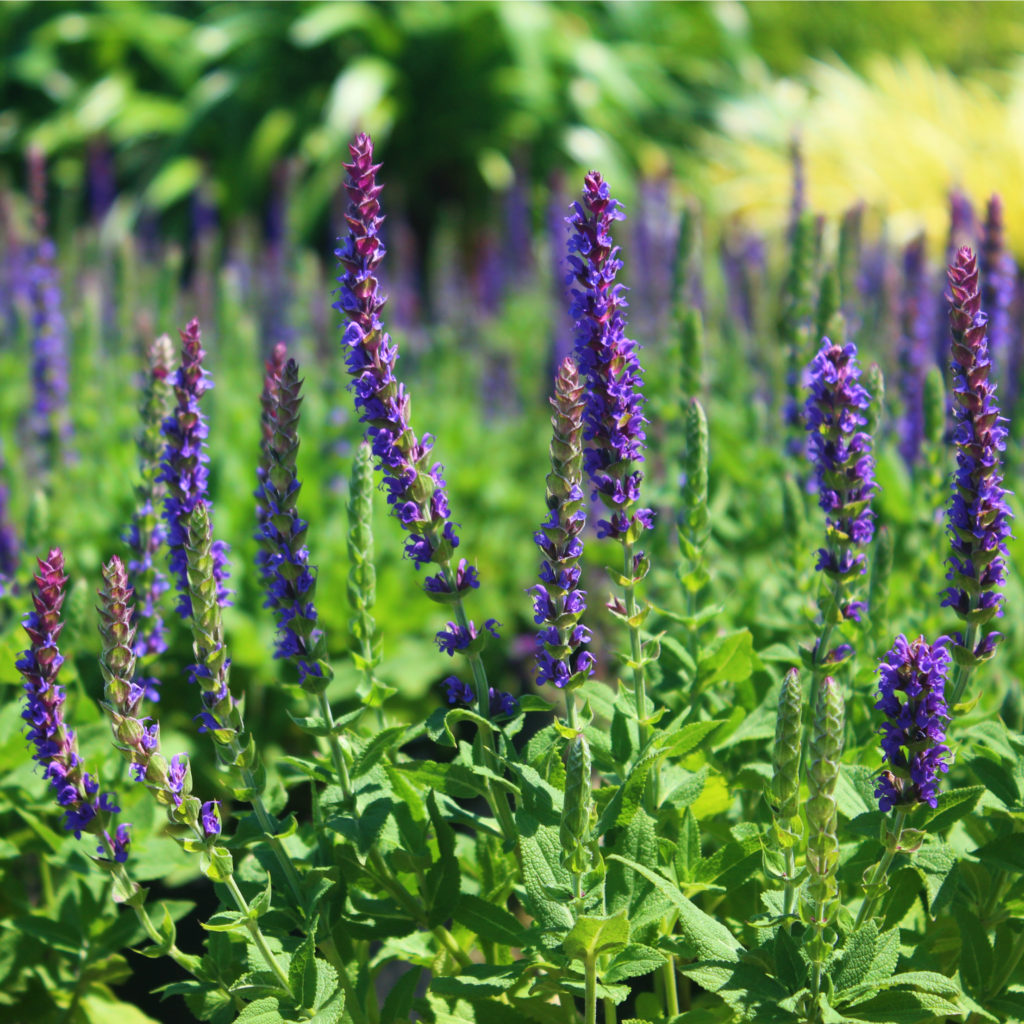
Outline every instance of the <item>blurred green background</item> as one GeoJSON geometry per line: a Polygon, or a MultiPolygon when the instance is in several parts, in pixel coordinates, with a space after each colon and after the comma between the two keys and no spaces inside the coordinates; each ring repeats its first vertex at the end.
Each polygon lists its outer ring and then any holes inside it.
{"type": "MultiPolygon", "coordinates": [[[[1024,47],[1024,20],[1020,3],[275,3],[37,3],[15,0],[0,8],[0,170],[13,183],[23,182],[25,147],[35,144],[50,157],[54,180],[71,210],[83,210],[89,147],[109,147],[122,197],[113,224],[127,228],[145,209],[159,214],[164,232],[185,232],[189,200],[199,188],[227,224],[262,210],[286,176],[291,185],[290,225],[299,239],[324,239],[347,140],[357,128],[373,132],[387,169],[391,209],[401,209],[423,248],[441,219],[452,217],[461,231],[475,231],[518,175],[544,189],[553,173],[600,166],[628,201],[635,178],[673,172],[686,188],[717,205],[778,221],[787,201],[778,181],[788,138],[798,132],[806,143],[812,203],[830,213],[830,189],[840,175],[846,193],[880,182],[865,199],[928,208],[934,192],[909,191],[885,175],[890,154],[871,141],[877,124],[909,104],[916,119],[932,117],[940,133],[944,110],[923,110],[936,87],[927,75],[954,76],[955,88],[982,88],[1002,103],[1015,95],[1024,47]],[[842,115],[852,80],[877,87],[863,118],[821,140],[825,125],[808,104],[831,91],[842,115]],[[879,58],[890,58],[898,78],[908,61],[927,70],[911,91],[902,80],[888,92],[878,81],[879,58]],[[858,184],[834,160],[848,146],[867,164],[858,184]],[[759,188],[758,194],[719,186],[739,180],[759,188]]],[[[960,125],[936,148],[943,179],[963,177],[955,154],[972,142],[960,125]]],[[[999,160],[979,189],[991,189],[1003,173],[999,160]]],[[[989,146],[1001,126],[985,123],[989,146]]]]}

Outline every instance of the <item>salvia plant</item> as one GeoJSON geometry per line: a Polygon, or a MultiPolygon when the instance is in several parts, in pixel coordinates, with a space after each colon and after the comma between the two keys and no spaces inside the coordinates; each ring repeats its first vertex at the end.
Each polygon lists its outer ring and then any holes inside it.
{"type": "MultiPolygon", "coordinates": [[[[1012,494],[1004,464],[1013,426],[997,401],[1019,325],[1007,289],[1012,270],[997,199],[989,204],[980,263],[966,247],[950,250],[941,359],[933,354],[939,291],[923,238],[897,255],[871,239],[863,205],[853,206],[835,234],[814,217],[797,149],[791,225],[774,241],[730,225],[717,246],[687,211],[681,226],[641,223],[636,263],[618,235],[627,210],[597,170],[551,220],[555,289],[527,251],[493,253],[463,284],[453,265],[438,274],[463,312],[485,287],[488,314],[406,331],[390,319],[385,187],[369,135],[348,147],[330,352],[315,345],[317,286],[281,279],[304,254],[287,250],[279,223],[256,260],[233,248],[219,277],[216,215],[199,189],[188,302],[214,318],[186,322],[178,355],[162,328],[180,320],[180,262],[111,255],[123,304],[163,295],[137,328],[147,340],[139,401],[109,382],[137,370],[138,354],[84,341],[83,365],[104,365],[104,423],[90,428],[88,379],[67,391],[77,430],[60,435],[82,458],[36,468],[32,451],[13,450],[0,514],[3,635],[22,694],[2,712],[0,1020],[92,1024],[115,1019],[257,1024],[598,1024],[904,1024],[1024,1019],[1024,768],[1012,494]],[[633,318],[672,337],[630,337],[628,295],[662,306],[633,318]],[[89,468],[91,428],[116,472],[89,468]],[[350,414],[332,414],[347,369],[350,414]],[[498,396],[492,355],[510,355],[498,396]]],[[[41,351],[29,301],[14,299],[15,354],[41,351]]],[[[510,245],[530,245],[525,192],[509,225],[510,245]]],[[[961,246],[969,207],[959,198],[951,237],[961,246]]],[[[666,217],[667,183],[646,205],[666,217]]]]}

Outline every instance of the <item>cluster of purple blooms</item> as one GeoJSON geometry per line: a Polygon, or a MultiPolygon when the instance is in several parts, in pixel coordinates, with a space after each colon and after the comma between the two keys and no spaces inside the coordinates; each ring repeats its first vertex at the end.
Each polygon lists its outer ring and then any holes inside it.
{"type": "Polygon", "coordinates": [[[932,348],[934,311],[933,295],[926,257],[925,239],[922,234],[905,247],[903,258],[903,284],[900,305],[900,388],[904,409],[901,423],[899,449],[907,464],[913,466],[918,462],[925,433],[924,389],[927,372],[934,363],[932,348]]]}
{"type": "Polygon", "coordinates": [[[614,282],[622,264],[611,235],[611,225],[626,216],[598,171],[585,175],[582,202],[575,202],[568,222],[573,230],[569,243],[570,279],[574,279],[570,313],[576,325],[575,358],[587,386],[584,414],[584,467],[593,486],[593,492],[611,512],[610,518],[597,522],[598,536],[634,540],[647,528],[653,527],[653,510],[636,507],[642,474],[633,463],[642,462],[645,442],[641,369],[634,342],[625,336],[625,286],[614,282]]]}
{"type": "Polygon", "coordinates": [[[344,269],[339,281],[338,301],[333,305],[349,319],[342,338],[356,404],[367,427],[367,437],[383,472],[388,504],[408,534],[405,551],[418,567],[429,562],[445,565],[460,542],[452,526],[441,463],[428,464],[434,440],[429,433],[417,439],[409,423],[410,401],[404,387],[393,375],[398,353],[379,317],[386,300],[376,274],[386,251],[380,233],[383,218],[378,197],[382,188],[375,180],[380,165],[373,163],[373,145],[369,136],[361,133],[350,146],[351,162],[346,164],[349,206],[345,217],[350,230],[334,254],[344,269]]]}
{"type": "Polygon", "coordinates": [[[880,666],[879,699],[874,707],[888,716],[881,728],[883,754],[889,767],[881,773],[875,793],[881,811],[887,812],[894,806],[925,803],[934,808],[937,804],[937,781],[939,772],[947,772],[949,749],[944,743],[949,716],[944,690],[951,659],[946,647],[949,638],[941,637],[930,646],[922,636],[911,642],[900,634],[880,666]]]}
{"type": "Polygon", "coordinates": [[[105,840],[97,849],[103,856],[112,853],[116,862],[127,860],[129,841],[128,827],[121,823],[112,837],[106,830],[108,817],[121,811],[112,792],[99,792],[99,784],[83,767],[74,733],[65,725],[64,714],[65,691],[56,681],[63,659],[57,643],[62,627],[60,616],[67,579],[62,551],[55,547],[40,563],[32,595],[34,609],[23,622],[30,644],[15,665],[25,680],[26,706],[21,715],[29,727],[27,738],[35,747],[34,760],[44,767],[44,775],[56,792],[58,804],[65,809],[64,827],[80,838],[84,830],[100,836],[105,840]]]}
{"type": "MultiPolygon", "coordinates": [[[[946,577],[949,583],[943,602],[971,627],[982,625],[1001,613],[1003,597],[999,589],[1006,579],[1006,563],[1011,514],[1003,485],[1001,453],[1005,448],[1007,431],[999,410],[986,333],[987,318],[981,309],[977,262],[970,248],[961,248],[949,270],[954,412],[954,440],[957,464],[948,516],[948,531],[952,549],[946,577]]],[[[990,631],[969,654],[981,659],[990,655],[1000,635],[990,631]]],[[[964,645],[965,637],[957,636],[957,645],[964,645]]]]}
{"type": "MultiPolygon", "coordinates": [[[[166,443],[159,481],[166,483],[167,491],[164,501],[164,518],[167,524],[167,542],[170,553],[169,569],[176,578],[179,595],[177,610],[182,617],[190,617],[192,610],[188,587],[186,545],[188,538],[188,520],[199,504],[209,506],[206,442],[208,429],[199,404],[201,398],[212,385],[202,364],[205,353],[201,346],[199,320],[193,319],[182,332],[182,362],[175,375],[174,386],[178,406],[164,424],[163,431],[166,443]]],[[[223,607],[229,603],[230,592],[227,588],[227,544],[217,539],[212,546],[218,605],[223,607]]]]}
{"type": "Polygon", "coordinates": [[[865,571],[864,548],[873,538],[873,514],[869,502],[875,487],[870,435],[863,430],[870,397],[859,381],[860,373],[855,345],[840,346],[823,337],[821,346],[810,367],[808,387],[811,391],[805,406],[805,422],[809,434],[808,451],[814,465],[820,507],[826,512],[826,546],[819,550],[816,568],[834,581],[841,597],[840,610],[843,617],[859,622],[864,610],[864,602],[849,600],[845,591],[850,582],[865,571]]]}

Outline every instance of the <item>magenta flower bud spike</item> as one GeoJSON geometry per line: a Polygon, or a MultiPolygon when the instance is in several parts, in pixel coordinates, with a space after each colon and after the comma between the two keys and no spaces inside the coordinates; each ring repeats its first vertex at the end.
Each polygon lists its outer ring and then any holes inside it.
{"type": "MultiPolygon", "coordinates": [[[[977,262],[970,248],[959,249],[955,262],[949,269],[954,429],[957,468],[954,477],[947,529],[952,547],[946,577],[949,583],[943,602],[966,624],[966,632],[953,638],[958,662],[969,663],[990,658],[1000,634],[991,632],[976,636],[992,618],[1001,615],[1011,514],[1003,485],[1002,454],[1006,446],[1007,430],[999,409],[986,333],[987,319],[981,309],[977,262]]],[[[959,671],[952,702],[958,703],[969,673],[959,671]]]]}
{"type": "Polygon", "coordinates": [[[127,859],[129,840],[127,825],[119,825],[113,835],[108,832],[111,816],[120,812],[112,792],[100,792],[99,782],[84,769],[74,732],[66,726],[64,714],[65,692],[57,682],[58,672],[64,660],[57,643],[63,625],[60,618],[67,579],[62,551],[54,547],[45,559],[40,559],[32,595],[34,610],[26,618],[23,626],[31,644],[15,665],[24,678],[26,704],[22,716],[29,728],[27,738],[35,747],[34,759],[44,767],[44,774],[56,793],[58,802],[65,810],[64,827],[80,839],[82,832],[88,832],[104,840],[97,849],[102,856],[112,854],[119,863],[127,859]]]}

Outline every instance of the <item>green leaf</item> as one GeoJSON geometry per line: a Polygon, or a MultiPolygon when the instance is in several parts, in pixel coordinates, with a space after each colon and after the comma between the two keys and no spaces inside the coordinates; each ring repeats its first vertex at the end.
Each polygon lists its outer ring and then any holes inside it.
{"type": "Polygon", "coordinates": [[[957,889],[957,857],[952,847],[941,841],[933,841],[925,844],[910,857],[911,865],[919,872],[926,887],[930,915],[934,918],[940,909],[951,901],[957,889]]]}
{"type": "Polygon", "coordinates": [[[469,928],[485,941],[492,942],[511,947],[522,946],[528,933],[516,917],[503,907],[499,907],[473,894],[463,893],[453,911],[454,920],[469,928]]]}
{"type": "Polygon", "coordinates": [[[692,957],[705,960],[735,961],[743,947],[725,926],[696,907],[679,889],[677,885],[651,869],[612,853],[608,859],[620,861],[635,872],[650,881],[655,887],[679,912],[677,927],[692,957]]]}
{"type": "Polygon", "coordinates": [[[235,1019],[234,1024],[286,1024],[285,1019],[278,1010],[279,1003],[276,997],[264,997],[248,1004],[235,1019]]]}
{"type": "Polygon", "coordinates": [[[569,873],[561,867],[561,848],[558,829],[551,826],[541,826],[535,819],[519,810],[516,815],[516,822],[519,833],[526,908],[545,931],[566,932],[573,926],[573,916],[568,906],[549,897],[546,888],[557,884],[568,889],[572,886],[569,873]]]}
{"type": "Polygon", "coordinates": [[[753,670],[753,642],[751,632],[745,628],[723,635],[710,646],[701,650],[698,658],[697,681],[696,692],[701,692],[721,682],[739,682],[749,678],[753,670]]]}
{"type": "Polygon", "coordinates": [[[630,926],[624,910],[610,917],[579,916],[568,935],[563,942],[563,948],[568,955],[586,962],[590,962],[600,955],[617,952],[626,946],[629,940],[630,926]]]}
{"type": "Polygon", "coordinates": [[[434,928],[450,917],[459,897],[461,886],[461,870],[455,855],[455,833],[439,812],[435,793],[431,791],[425,803],[435,832],[439,850],[438,860],[432,865],[427,875],[424,890],[428,927],[434,928]]]}
{"type": "Polygon", "coordinates": [[[692,881],[696,870],[700,863],[701,853],[699,826],[690,808],[686,806],[679,824],[679,837],[675,862],[677,875],[681,881],[692,881]]]}
{"type": "Polygon", "coordinates": [[[205,930],[217,932],[247,931],[247,917],[239,911],[222,911],[215,914],[205,922],[199,922],[205,930]]]}
{"type": "Polygon", "coordinates": [[[431,982],[430,988],[433,993],[447,997],[471,999],[478,999],[497,995],[512,988],[516,984],[528,965],[528,960],[520,960],[510,965],[474,964],[460,969],[457,976],[436,977],[431,982]]]}
{"type": "Polygon", "coordinates": [[[977,857],[989,866],[994,866],[1009,872],[1024,872],[1024,843],[1019,835],[1011,833],[997,838],[973,851],[973,856],[977,857]]]}
{"type": "Polygon", "coordinates": [[[687,724],[676,730],[666,730],[658,735],[654,742],[655,748],[660,750],[666,758],[682,758],[696,748],[726,720],[724,719],[717,720],[696,721],[687,724]]]}
{"type": "Polygon", "coordinates": [[[857,1006],[855,1010],[847,1011],[847,1016],[853,1016],[855,1020],[873,1022],[877,1024],[921,1024],[934,1018],[961,1017],[964,1011],[962,1007],[940,996],[916,991],[899,990],[880,993],[870,1001],[857,1006]]]}
{"type": "Polygon", "coordinates": [[[974,913],[962,904],[958,904],[954,911],[961,942],[961,953],[959,962],[961,974],[969,988],[976,994],[983,993],[987,990],[993,967],[993,952],[988,933],[974,913]]]}
{"type": "Polygon", "coordinates": [[[415,967],[406,972],[394,983],[381,1008],[380,1024],[396,1024],[410,1020],[414,998],[422,972],[421,968],[415,967]]]}
{"type": "Polygon", "coordinates": [[[844,948],[837,972],[834,977],[835,990],[840,996],[846,990],[860,984],[867,975],[874,961],[878,942],[878,929],[874,922],[868,921],[850,935],[847,944],[844,948]]]}
{"type": "Polygon", "coordinates": [[[351,776],[353,780],[361,777],[374,767],[397,742],[400,736],[404,735],[408,729],[404,726],[393,726],[378,732],[367,744],[355,759],[351,771],[351,776]]]}
{"type": "Polygon", "coordinates": [[[972,787],[962,787],[944,792],[939,795],[936,808],[928,808],[922,819],[915,822],[915,827],[922,828],[933,834],[944,830],[971,812],[985,790],[985,786],[974,786],[972,787]]]}
{"type": "Polygon", "coordinates": [[[315,1001],[317,974],[315,964],[315,951],[314,938],[312,931],[293,953],[288,969],[289,987],[299,1006],[304,1007],[313,1006],[315,1001]]]}
{"type": "Polygon", "coordinates": [[[666,957],[655,949],[644,945],[632,943],[617,953],[603,974],[604,982],[612,983],[645,975],[660,968],[666,961],[666,957]]]}

